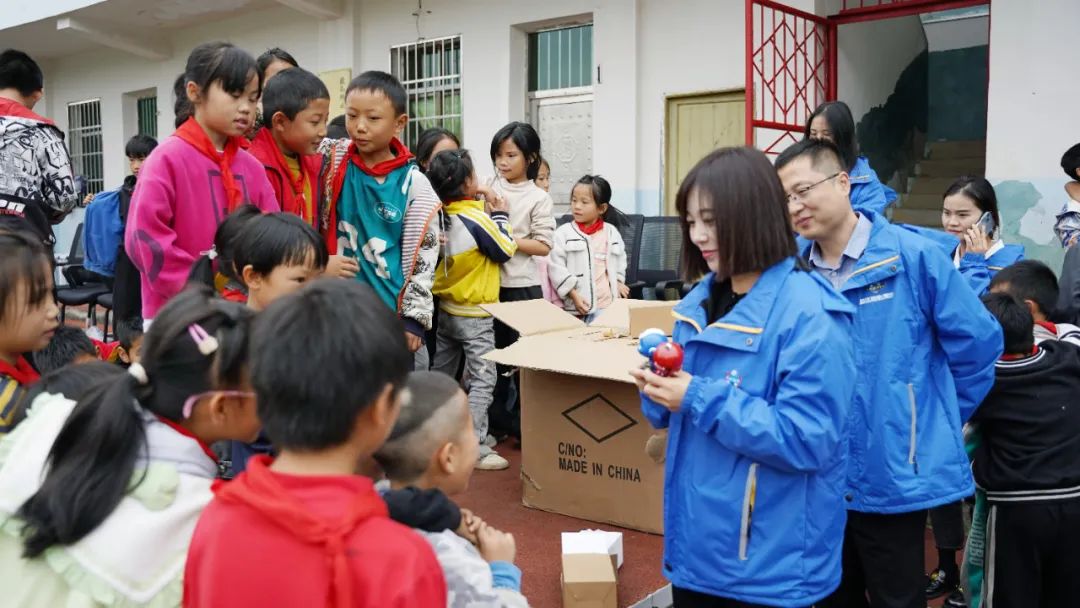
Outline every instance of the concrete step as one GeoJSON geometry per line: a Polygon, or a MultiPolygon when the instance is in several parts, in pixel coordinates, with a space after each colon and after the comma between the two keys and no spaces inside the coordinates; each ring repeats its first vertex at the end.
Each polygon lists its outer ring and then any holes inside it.
{"type": "Polygon", "coordinates": [[[962,175],[974,175],[983,176],[985,169],[985,158],[961,158],[959,159],[923,160],[918,163],[915,174],[919,177],[931,177],[953,179],[962,175]]]}
{"type": "Polygon", "coordinates": [[[941,177],[918,177],[910,180],[910,195],[931,195],[936,196],[940,199],[948,188],[955,180],[955,178],[941,177]]]}
{"type": "Polygon", "coordinates": [[[894,210],[892,219],[894,223],[902,223],[935,228],[941,228],[941,210],[912,209],[905,206],[894,210]]]}
{"type": "Polygon", "coordinates": [[[940,214],[944,200],[940,194],[909,194],[901,201],[901,206],[906,209],[931,210],[938,212],[940,214]]]}
{"type": "Polygon", "coordinates": [[[985,141],[939,141],[939,142],[928,142],[928,157],[932,159],[979,158],[985,158],[986,152],[986,146],[985,141]]]}

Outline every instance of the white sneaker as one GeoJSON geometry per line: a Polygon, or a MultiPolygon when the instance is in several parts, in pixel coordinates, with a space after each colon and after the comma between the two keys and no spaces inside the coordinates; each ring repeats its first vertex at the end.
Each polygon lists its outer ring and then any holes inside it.
{"type": "Polygon", "coordinates": [[[494,448],[498,443],[496,438],[488,433],[485,438],[481,445],[483,445],[490,448],[494,448]]]}
{"type": "Polygon", "coordinates": [[[504,470],[509,468],[510,462],[495,452],[491,452],[481,457],[478,460],[475,468],[479,470],[504,470]]]}

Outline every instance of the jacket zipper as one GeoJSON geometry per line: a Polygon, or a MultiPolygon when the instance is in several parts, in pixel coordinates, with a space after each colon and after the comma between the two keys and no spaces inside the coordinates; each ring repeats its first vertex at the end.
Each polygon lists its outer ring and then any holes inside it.
{"type": "Polygon", "coordinates": [[[915,392],[914,385],[910,383],[907,386],[910,408],[910,437],[908,457],[908,464],[912,465],[915,474],[918,474],[918,464],[916,458],[917,430],[917,414],[915,392]]]}
{"type": "Polygon", "coordinates": [[[750,538],[752,516],[756,495],[757,473],[758,463],[751,463],[748,471],[744,493],[740,526],[739,545],[739,559],[745,562],[748,558],[748,546],[750,538]]]}

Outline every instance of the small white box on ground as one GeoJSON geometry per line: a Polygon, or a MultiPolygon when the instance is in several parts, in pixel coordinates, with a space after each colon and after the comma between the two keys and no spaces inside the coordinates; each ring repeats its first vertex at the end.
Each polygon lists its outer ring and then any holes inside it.
{"type": "Polygon", "coordinates": [[[605,553],[611,556],[616,570],[622,566],[624,561],[623,550],[623,536],[621,532],[613,532],[589,529],[576,532],[563,532],[561,535],[563,555],[574,554],[586,554],[605,553]]]}

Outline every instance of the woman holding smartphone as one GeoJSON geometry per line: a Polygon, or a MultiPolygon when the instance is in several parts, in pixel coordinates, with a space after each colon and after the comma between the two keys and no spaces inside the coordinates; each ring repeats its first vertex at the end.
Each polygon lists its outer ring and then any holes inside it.
{"type": "Polygon", "coordinates": [[[1007,245],[1001,239],[1000,218],[995,191],[989,182],[981,177],[961,176],[944,193],[942,220],[943,229],[957,239],[958,243],[953,244],[950,251],[956,267],[980,297],[988,290],[991,279],[1000,270],[1024,258],[1024,248],[1020,245],[1007,245]]]}

